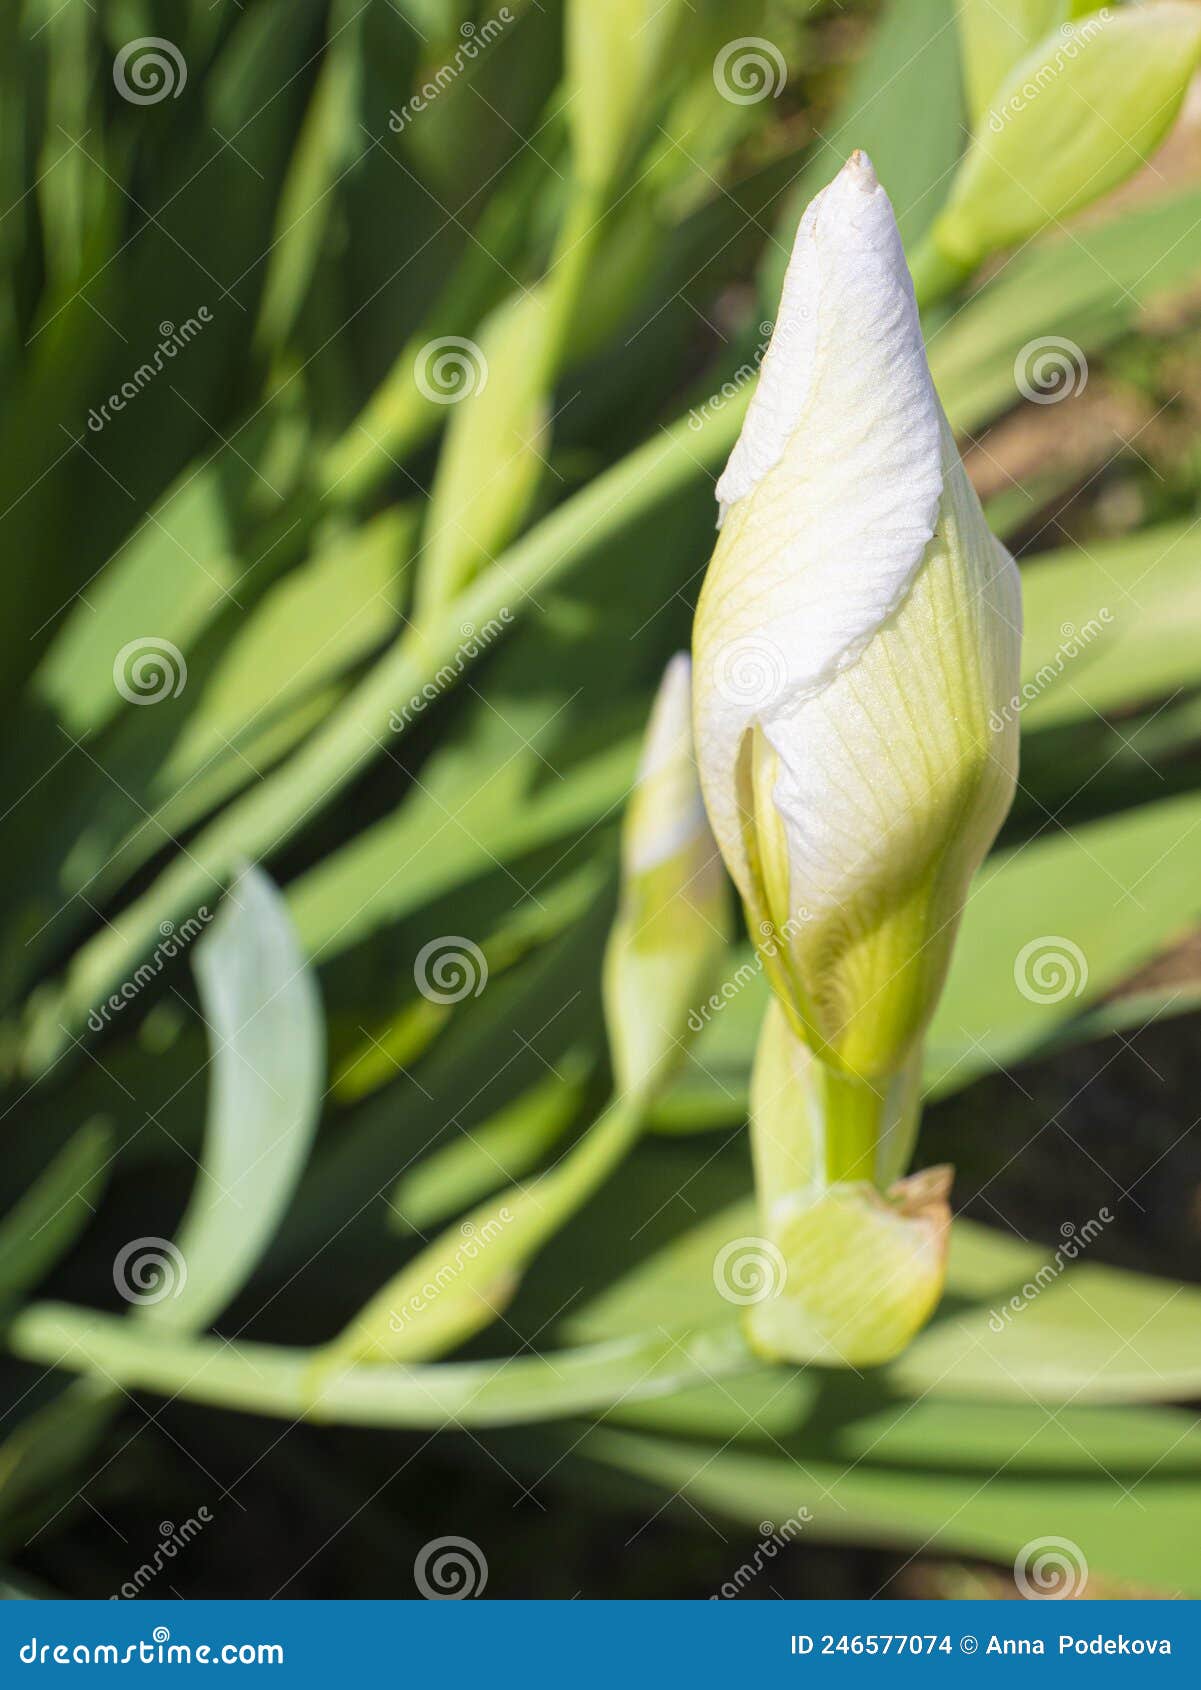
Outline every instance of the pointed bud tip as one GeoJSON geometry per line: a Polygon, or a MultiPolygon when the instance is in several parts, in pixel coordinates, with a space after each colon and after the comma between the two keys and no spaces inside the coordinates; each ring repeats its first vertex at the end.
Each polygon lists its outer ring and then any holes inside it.
{"type": "Polygon", "coordinates": [[[623,832],[626,877],[644,874],[688,846],[700,842],[705,857],[716,859],[716,847],[710,835],[695,763],[692,732],[691,659],[687,653],[677,653],[667,665],[650,714],[623,832]]]}
{"type": "Polygon", "coordinates": [[[840,174],[845,174],[863,193],[872,193],[879,185],[879,181],[871,160],[867,153],[857,148],[852,153],[840,174]]]}
{"type": "Polygon", "coordinates": [[[691,684],[691,672],[692,662],[690,652],[682,650],[677,652],[669,659],[664,671],[663,687],[679,688],[691,684]]]}
{"type": "Polygon", "coordinates": [[[678,652],[668,662],[654,700],[636,778],[641,783],[682,757],[691,762],[691,656],[685,652],[678,652]]]}
{"type": "Polygon", "coordinates": [[[818,235],[818,220],[829,218],[853,230],[859,228],[859,212],[865,201],[871,201],[882,188],[869,155],[861,149],[856,149],[826,187],[816,196],[809,209],[807,234],[818,235]]]}

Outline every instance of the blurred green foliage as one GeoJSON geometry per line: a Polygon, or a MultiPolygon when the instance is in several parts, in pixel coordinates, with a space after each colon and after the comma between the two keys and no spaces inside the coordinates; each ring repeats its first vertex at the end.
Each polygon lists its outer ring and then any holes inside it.
{"type": "MultiPolygon", "coordinates": [[[[404,1463],[404,1528],[372,1507],[347,1538],[363,1563],[454,1530],[479,1465],[646,1518],[673,1496],[751,1529],[808,1505],[807,1539],[1010,1560],[1040,1534],[1073,1538],[1100,1576],[1199,1595],[1201,1434],[1179,1403],[1201,1395],[1196,1289],[1103,1265],[1109,1235],[996,1325],[1083,1212],[1043,1159],[1036,1210],[959,1224],[944,1308],[904,1358],[867,1377],[746,1368],[712,1277],[714,1251],[751,1227],[743,1122],[750,1055],[766,992],[739,938],[720,967],[697,1041],[620,1167],[533,1261],[500,1319],[451,1361],[362,1361],[327,1377],[313,1363],[440,1230],[583,1144],[611,1089],[600,964],[617,903],[620,821],[654,687],[688,630],[713,531],[712,482],[734,438],[799,212],[855,145],[869,148],[923,272],[929,357],[945,407],[1024,567],[1027,620],[1023,782],[1011,821],[973,896],[929,1052],[932,1095],[1087,1044],[1102,1071],[1106,1036],[1196,1007],[1195,962],[1142,975],[1201,915],[1201,534],[1197,386],[1201,219],[1195,132],[1172,136],[1152,166],[1127,144],[1123,188],[1073,221],[1002,231],[971,275],[929,248],[989,99],[977,49],[966,103],[954,0],[696,0],[688,7],[447,0],[14,0],[1,11],[0,504],[9,590],[0,629],[6,811],[0,957],[8,1152],[1,1171],[0,1284],[5,1300],[0,1515],[12,1565],[76,1595],[118,1586],[131,1550],[90,1536],[89,1504],[151,1520],[219,1493],[230,1523],[278,1562],[265,1595],[299,1570],[262,1494],[239,1525],[239,1487],[288,1425],[295,1532],[328,1541],[404,1463]],[[437,941],[466,958],[470,982],[424,993],[418,959],[437,941]],[[1049,941],[1070,972],[1023,992],[1018,961],[1049,941]],[[285,1416],[257,1442],[243,1411],[285,1416]]],[[[490,1557],[525,1556],[532,1594],[550,1536],[510,1527],[507,1501],[491,1519],[490,1557]]],[[[1055,86],[1029,103],[1023,205],[1038,197],[1038,116],[1055,86]]],[[[335,1593],[378,1586],[351,1564],[335,1593]]],[[[410,1593],[397,1555],[381,1593],[410,1593]]],[[[187,1589],[232,1594],[212,1569],[187,1589]]]]}

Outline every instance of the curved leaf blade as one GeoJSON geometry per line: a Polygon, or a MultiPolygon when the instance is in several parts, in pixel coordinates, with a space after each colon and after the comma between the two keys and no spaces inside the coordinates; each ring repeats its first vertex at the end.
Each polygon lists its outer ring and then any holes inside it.
{"type": "Polygon", "coordinates": [[[324,1076],[324,1024],[316,983],[302,953],[281,894],[263,871],[250,866],[236,879],[213,925],[196,947],[195,969],[210,1040],[212,1074],[207,1125],[198,1180],[175,1242],[186,1266],[175,1294],[143,1306],[141,1320],[177,1331],[205,1326],[236,1296],[269,1244],[294,1192],[309,1153],[320,1110],[324,1076]]]}

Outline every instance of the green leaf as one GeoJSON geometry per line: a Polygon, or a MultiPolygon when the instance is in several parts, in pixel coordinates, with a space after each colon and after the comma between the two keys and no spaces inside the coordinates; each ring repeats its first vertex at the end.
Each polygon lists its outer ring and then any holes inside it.
{"type": "Polygon", "coordinates": [[[1196,1334],[1201,1316],[1201,1289],[1082,1261],[1065,1264],[1062,1253],[1014,1243],[978,1228],[964,1232],[957,1222],[952,1249],[979,1258],[997,1282],[987,1302],[982,1297],[973,1308],[956,1307],[953,1300],[887,1373],[899,1390],[1025,1402],[1123,1402],[1185,1400],[1201,1392],[1201,1358],[1197,1355],[1196,1334]]]}
{"type": "MultiPolygon", "coordinates": [[[[35,668],[62,612],[189,464],[245,414],[251,369],[247,356],[265,227],[269,227],[304,91],[322,0],[266,0],[233,19],[219,50],[174,109],[194,114],[190,129],[162,108],[155,128],[163,143],[145,149],[147,169],[137,172],[139,205],[116,263],[92,254],[87,291],[76,281],[64,297],[43,292],[37,300],[37,338],[0,416],[0,509],[14,502],[7,523],[17,611],[0,626],[0,686],[11,696],[35,668]],[[204,306],[212,322],[147,384],[130,384],[131,375],[154,353],[164,329],[197,317],[204,306]],[[124,386],[129,387],[122,409],[98,433],[88,417],[124,386]],[[213,132],[238,137],[237,151],[213,139],[213,132]],[[114,333],[96,334],[97,311],[114,333]]],[[[110,86],[114,146],[122,149],[147,129],[142,109],[120,100],[110,86]]],[[[81,137],[80,151],[94,159],[93,137],[81,137]]],[[[133,213],[123,194],[122,216],[133,213]]]]}
{"type": "Polygon", "coordinates": [[[928,1043],[927,1080],[938,1091],[956,1088],[990,1066],[1019,1060],[1056,1034],[1061,1025],[1195,925],[1201,910],[1201,885],[1195,869],[1194,837],[1201,824],[1201,798],[1194,794],[1153,804],[998,855],[986,864],[973,889],[945,991],[928,1043]]]}
{"type": "Polygon", "coordinates": [[[97,1120],[78,1130],[0,1223],[0,1303],[18,1296],[35,1284],[69,1249],[94,1213],[110,1161],[111,1134],[107,1126],[97,1120]]]}
{"type": "MultiPolygon", "coordinates": [[[[879,1544],[941,1555],[969,1555],[1011,1566],[1024,1548],[1049,1534],[1048,1510],[1053,1511],[1053,1534],[1077,1546],[1094,1574],[1130,1579],[1169,1595],[1201,1595],[1201,1556],[1191,1524],[1195,1503],[1193,1489],[1169,1473],[1156,1473],[1152,1463],[1137,1489],[1139,1508],[1114,1508],[1114,1478],[1101,1466],[1087,1477],[999,1471],[991,1475],[949,1467],[919,1474],[868,1462],[848,1466],[804,1452],[766,1455],[716,1450],[707,1445],[606,1430],[588,1435],[580,1452],[612,1469],[639,1476],[703,1514],[716,1511],[761,1532],[764,1520],[777,1526],[808,1509],[801,1540],[879,1544]]],[[[741,1568],[730,1567],[731,1595],[742,1589],[741,1568]]],[[[1173,1422],[1165,1425],[1161,1448],[1180,1435],[1173,1422]]]]}
{"type": "MultiPolygon", "coordinates": [[[[952,1227],[946,1296],[930,1323],[897,1360],[869,1375],[888,1391],[916,1397],[966,1397],[1004,1402],[1068,1404],[1185,1401],[1201,1391],[1201,1362],[1193,1336],[1201,1313],[1201,1289],[1092,1263],[1082,1258],[1107,1219],[1102,1213],[1056,1250],[1022,1242],[958,1218],[952,1227]]],[[[730,1318],[730,1306],[717,1285],[713,1263],[730,1240],[756,1243],[755,1208],[749,1198],[686,1230],[571,1317],[565,1329],[573,1341],[594,1343],[641,1330],[654,1318],[672,1330],[721,1331],[730,1318]]]]}
{"type": "Polygon", "coordinates": [[[957,14],[970,116],[974,125],[986,115],[993,95],[1010,70],[1069,16],[1069,0],[957,0],[957,14]]]}
{"type": "Polygon", "coordinates": [[[1183,0],[1150,0],[1144,5],[1101,9],[1040,43],[1016,65],[994,93],[988,114],[978,127],[933,233],[939,250],[971,269],[990,253],[1030,237],[1101,196],[1147,162],[1175,118],[1201,53],[1201,15],[1183,0]]]}
{"type": "Polygon", "coordinates": [[[323,1380],[330,1369],[351,1362],[426,1361],[451,1351],[499,1317],[514,1294],[534,1254],[570,1220],[634,1145],[642,1126],[642,1100],[635,1096],[616,1098],[558,1162],[527,1187],[516,1186],[476,1207],[460,1226],[449,1228],[418,1253],[358,1312],[328,1348],[319,1366],[323,1380]]]}
{"type": "Polygon", "coordinates": [[[465,1427],[543,1421],[606,1407],[614,1401],[654,1397],[708,1377],[741,1372],[754,1364],[735,1331],[691,1336],[652,1334],[535,1356],[428,1366],[357,1365],[323,1375],[318,1352],[148,1333],[142,1324],[58,1303],[33,1304],[18,1317],[9,1336],[13,1352],[31,1361],[107,1378],[123,1386],[254,1413],[354,1425],[443,1428],[451,1421],[465,1427]]]}
{"type": "Polygon", "coordinates": [[[429,370],[430,346],[451,335],[461,336],[510,293],[514,275],[525,269],[524,250],[529,238],[528,211],[553,166],[563,120],[552,113],[535,149],[523,149],[497,182],[481,214],[477,231],[436,296],[428,301],[424,316],[348,429],[326,450],[317,467],[322,497],[332,501],[353,501],[388,476],[413,448],[449,420],[437,388],[426,381],[418,388],[416,374],[429,370]]]}
{"type": "Polygon", "coordinates": [[[569,1058],[541,1082],[463,1136],[420,1161],[397,1182],[388,1199],[392,1223],[398,1231],[421,1232],[448,1219],[474,1201],[530,1172],[562,1137],[582,1103],[586,1063],[569,1058]]]}
{"type": "Polygon", "coordinates": [[[683,9],[679,0],[610,0],[602,7],[589,0],[567,0],[565,26],[567,71],[566,101],[573,129],[576,171],[579,181],[589,189],[604,190],[629,145],[631,132],[646,122],[646,107],[653,98],[663,56],[683,9]]]}
{"type": "Polygon", "coordinates": [[[53,1508],[46,1498],[75,1472],[118,1412],[122,1398],[103,1376],[75,1380],[51,1399],[34,1408],[0,1446],[0,1498],[4,1515],[3,1536],[20,1540],[23,1509],[38,1510],[28,1529],[33,1530],[53,1508]]]}
{"type": "Polygon", "coordinates": [[[1193,521],[1159,526],[1131,536],[1049,554],[1023,570],[1023,596],[1028,629],[1023,656],[1023,729],[1049,726],[1156,700],[1174,689],[1201,683],[1201,534],[1193,521]]]}
{"type": "Polygon", "coordinates": [[[444,744],[436,768],[422,775],[422,786],[403,806],[321,863],[290,892],[289,903],[307,948],[328,960],[385,922],[396,920],[497,863],[508,864],[549,841],[569,839],[621,800],[638,755],[636,739],[623,740],[574,769],[571,779],[547,784],[538,777],[544,766],[536,748],[545,716],[535,708],[478,723],[482,731],[466,745],[444,744]],[[514,740],[524,727],[535,748],[521,751],[514,740]]]}
{"type": "Polygon", "coordinates": [[[236,1295],[274,1235],[303,1171],[319,1115],[324,1067],[324,1033],[319,997],[278,892],[262,871],[248,867],[232,886],[211,929],[196,946],[195,967],[212,1050],[208,1124],[196,1186],[175,1240],[187,1273],[176,1294],[142,1306],[139,1319],[158,1328],[178,1330],[207,1325],[236,1295]]]}
{"type": "Polygon", "coordinates": [[[187,650],[238,586],[241,570],[235,554],[235,533],[222,476],[215,465],[180,479],[89,587],[86,600],[75,602],[59,630],[33,682],[37,695],[51,705],[66,728],[77,735],[95,731],[128,706],[113,682],[116,656],[131,641],[151,635],[187,650]]]}
{"type": "Polygon", "coordinates": [[[1102,223],[1071,231],[1071,236],[1044,241],[1017,254],[951,316],[928,331],[930,369],[952,425],[959,431],[972,431],[1019,401],[1018,375],[1033,350],[1069,343],[1063,350],[1080,365],[1072,346],[1091,356],[1138,326],[1140,311],[1184,294],[1201,268],[1192,234],[1201,215],[1201,190],[1192,188],[1122,212],[1102,223]]]}
{"type": "Polygon", "coordinates": [[[548,382],[553,376],[555,323],[549,288],[541,287],[505,300],[480,326],[478,342],[457,337],[424,348],[419,379],[454,404],[430,496],[418,583],[418,605],[421,616],[445,614],[468,582],[483,571],[520,529],[543,471],[549,440],[548,382]]]}
{"type": "Polygon", "coordinates": [[[264,350],[277,353],[287,342],[314,275],[331,224],[339,179],[362,150],[365,138],[357,122],[362,43],[356,21],[363,7],[337,0],[330,11],[329,34],[318,78],[280,196],[276,235],[270,249],[256,335],[264,350]]]}

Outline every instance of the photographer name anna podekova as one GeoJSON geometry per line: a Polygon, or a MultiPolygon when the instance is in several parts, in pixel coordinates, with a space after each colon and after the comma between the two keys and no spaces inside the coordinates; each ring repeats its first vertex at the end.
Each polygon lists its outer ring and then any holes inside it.
{"type": "MultiPolygon", "coordinates": [[[[1096,1635],[1082,1636],[1059,1634],[1056,1653],[1062,1656],[1068,1654],[1087,1655],[1172,1655],[1171,1639],[1132,1637],[1120,1633],[1113,1636],[1096,1635]]],[[[1043,1655],[1047,1653],[1047,1640],[1040,1638],[1005,1638],[991,1635],[984,1647],[982,1653],[1010,1655],[1043,1655]]]]}

